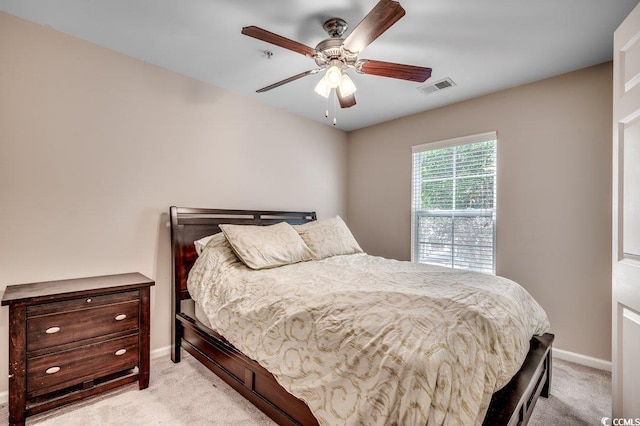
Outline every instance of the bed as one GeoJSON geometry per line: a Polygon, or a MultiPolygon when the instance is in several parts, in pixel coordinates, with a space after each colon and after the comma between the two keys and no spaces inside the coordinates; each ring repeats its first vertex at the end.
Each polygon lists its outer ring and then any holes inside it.
{"type": "MultiPolygon", "coordinates": [[[[318,421],[307,404],[284,389],[272,373],[237,349],[196,315],[196,307],[187,287],[188,275],[197,258],[194,242],[203,237],[221,232],[220,225],[230,224],[241,225],[272,225],[283,222],[298,226],[317,219],[314,212],[287,212],[205,209],[171,207],[170,212],[172,251],[172,277],[174,287],[172,305],[172,361],[180,362],[181,347],[201,362],[280,425],[317,425],[318,421]]],[[[486,425],[518,425],[527,423],[539,395],[548,396],[551,379],[551,346],[554,336],[546,333],[531,337],[528,352],[520,369],[506,385],[492,395],[484,421],[486,425]]]]}

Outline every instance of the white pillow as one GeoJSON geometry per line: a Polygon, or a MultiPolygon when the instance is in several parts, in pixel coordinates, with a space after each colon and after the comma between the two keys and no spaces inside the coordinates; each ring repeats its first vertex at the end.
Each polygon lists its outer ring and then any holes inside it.
{"type": "Polygon", "coordinates": [[[198,256],[202,253],[202,251],[206,245],[214,236],[215,235],[209,235],[211,236],[207,236],[195,241],[194,242],[195,249],[198,256]]]}
{"type": "Polygon", "coordinates": [[[215,234],[204,237],[198,240],[194,241],[195,250],[198,255],[199,256],[210,241],[213,240],[213,244],[219,244],[225,240],[224,234],[222,232],[215,234]]]}
{"type": "Polygon", "coordinates": [[[249,268],[256,269],[270,268],[313,259],[313,254],[293,227],[284,221],[274,225],[265,226],[220,224],[220,227],[236,254],[249,268]]]}
{"type": "Polygon", "coordinates": [[[353,236],[351,232],[340,216],[328,219],[313,221],[300,225],[294,227],[301,237],[314,254],[314,260],[318,260],[333,256],[361,253],[364,252],[353,236]]]}

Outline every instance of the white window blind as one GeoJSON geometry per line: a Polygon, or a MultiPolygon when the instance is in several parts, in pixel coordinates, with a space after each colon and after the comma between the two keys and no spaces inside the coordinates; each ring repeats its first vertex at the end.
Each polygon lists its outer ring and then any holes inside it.
{"type": "Polygon", "coordinates": [[[475,270],[495,274],[496,156],[497,139],[495,131],[482,134],[422,145],[413,147],[412,198],[412,260],[416,262],[437,264],[457,268],[475,270]]]}

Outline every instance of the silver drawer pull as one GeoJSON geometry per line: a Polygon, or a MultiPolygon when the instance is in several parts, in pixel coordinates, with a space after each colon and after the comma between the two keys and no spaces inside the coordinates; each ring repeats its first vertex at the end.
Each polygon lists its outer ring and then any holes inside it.
{"type": "Polygon", "coordinates": [[[87,298],[86,301],[88,303],[92,302],[92,299],[91,298],[87,298]]]}
{"type": "Polygon", "coordinates": [[[118,356],[122,355],[126,353],[126,349],[122,348],[124,349],[120,349],[115,352],[115,355],[118,356]]]}
{"type": "Polygon", "coordinates": [[[115,317],[116,322],[117,321],[120,321],[125,319],[128,316],[125,314],[120,314],[115,317]]]}
{"type": "Polygon", "coordinates": [[[52,334],[56,333],[60,331],[60,327],[55,326],[47,329],[45,331],[46,334],[52,334]]]}
{"type": "Polygon", "coordinates": [[[51,367],[46,370],[46,374],[54,374],[58,372],[61,368],[58,366],[53,366],[55,367],[51,367]]]}

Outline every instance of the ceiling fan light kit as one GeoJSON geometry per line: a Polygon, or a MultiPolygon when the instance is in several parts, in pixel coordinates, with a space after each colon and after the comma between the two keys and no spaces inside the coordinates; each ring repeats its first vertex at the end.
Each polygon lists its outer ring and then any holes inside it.
{"type": "Polygon", "coordinates": [[[325,70],[324,75],[313,90],[325,98],[329,97],[333,88],[341,108],[349,108],[356,104],[355,96],[356,86],[346,72],[350,68],[359,73],[393,78],[417,82],[425,82],[431,75],[431,68],[372,60],[358,58],[359,53],[405,15],[405,11],[396,0],[380,0],[374,7],[346,38],[342,37],[349,25],[341,18],[333,18],[326,21],[323,27],[330,37],[319,43],[313,48],[255,26],[243,27],[242,34],[270,43],[306,56],[314,60],[319,68],[306,71],[257,90],[259,93],[267,91],[309,75],[325,70]]]}
{"type": "Polygon", "coordinates": [[[341,93],[345,96],[352,95],[357,90],[355,85],[348,75],[343,70],[344,66],[340,61],[334,60],[332,65],[327,70],[324,76],[319,81],[313,90],[324,98],[328,98],[331,92],[331,89],[335,89],[340,88],[341,93]]]}

